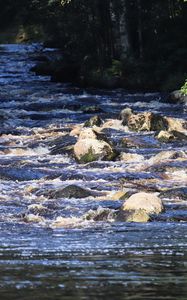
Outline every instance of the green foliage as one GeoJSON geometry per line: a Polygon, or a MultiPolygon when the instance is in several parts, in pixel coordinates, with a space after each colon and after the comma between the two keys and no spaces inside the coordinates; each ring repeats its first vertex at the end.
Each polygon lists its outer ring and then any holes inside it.
{"type": "MultiPolygon", "coordinates": [[[[160,0],[155,1],[135,0],[93,0],[19,0],[15,1],[9,0],[6,1],[0,0],[0,25],[3,30],[7,28],[10,24],[16,24],[15,28],[24,27],[24,35],[27,41],[43,39],[47,45],[61,48],[65,57],[70,61],[78,63],[81,67],[80,77],[84,78],[87,76],[87,82],[91,81],[101,85],[112,87],[124,81],[124,86],[128,88],[141,89],[159,89],[165,85],[166,90],[174,89],[180,86],[184,79],[184,75],[187,69],[186,31],[187,25],[186,7],[187,2],[183,0],[170,0],[166,1],[160,0]],[[117,78],[121,78],[120,82],[117,78]]],[[[5,34],[0,34],[2,43],[4,37],[9,36],[4,30],[5,34]]],[[[25,41],[20,38],[20,42],[25,41]]]]}
{"type": "Polygon", "coordinates": [[[181,92],[183,95],[187,95],[187,79],[184,84],[181,88],[181,92]]]}

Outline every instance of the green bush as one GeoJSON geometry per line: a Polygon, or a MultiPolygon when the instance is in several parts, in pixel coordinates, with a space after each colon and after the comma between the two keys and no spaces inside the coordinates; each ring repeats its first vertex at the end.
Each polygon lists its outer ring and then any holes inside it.
{"type": "Polygon", "coordinates": [[[187,95],[187,78],[184,84],[181,88],[181,92],[183,95],[187,95]]]}

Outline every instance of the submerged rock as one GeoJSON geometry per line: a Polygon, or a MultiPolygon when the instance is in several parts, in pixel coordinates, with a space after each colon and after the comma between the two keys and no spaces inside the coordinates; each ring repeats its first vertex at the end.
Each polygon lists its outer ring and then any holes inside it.
{"type": "Polygon", "coordinates": [[[46,220],[42,217],[38,215],[32,214],[26,214],[23,219],[25,222],[30,223],[40,223],[45,221],[46,220]]]}
{"type": "Polygon", "coordinates": [[[49,198],[55,199],[58,198],[77,198],[75,199],[82,198],[87,198],[87,197],[95,195],[91,190],[88,190],[76,185],[70,185],[66,187],[61,189],[55,190],[50,190],[43,194],[45,196],[49,198]]]}
{"type": "Polygon", "coordinates": [[[162,203],[161,199],[154,194],[150,193],[140,192],[141,193],[137,193],[133,194],[129,199],[128,198],[122,206],[121,210],[127,212],[127,220],[133,220],[137,217],[140,221],[142,216],[143,220],[145,220],[145,219],[149,220],[148,216],[152,215],[153,214],[157,214],[161,213],[164,209],[163,203],[162,203]]]}
{"type": "Polygon", "coordinates": [[[163,191],[160,193],[160,197],[163,198],[167,198],[177,200],[182,200],[186,201],[187,199],[187,187],[180,187],[178,188],[172,188],[165,191],[163,191]]]}
{"type": "Polygon", "coordinates": [[[147,136],[131,135],[132,136],[127,136],[121,139],[120,144],[121,147],[124,148],[157,148],[159,147],[159,143],[158,142],[155,138],[151,136],[147,136]]]}
{"type": "Polygon", "coordinates": [[[116,154],[112,147],[107,143],[104,141],[99,140],[91,138],[86,138],[88,139],[81,139],[75,144],[74,149],[74,154],[77,160],[82,163],[86,163],[94,161],[99,159],[102,160],[111,160],[115,158],[116,154]]]}
{"type": "Polygon", "coordinates": [[[170,132],[172,133],[170,134],[174,134],[173,135],[176,139],[177,140],[185,142],[187,141],[187,131],[185,132],[181,132],[174,130],[170,132]]]}
{"type": "Polygon", "coordinates": [[[68,135],[66,135],[61,137],[60,137],[49,143],[50,149],[50,154],[53,155],[60,154],[64,154],[72,152],[74,144],[75,144],[76,140],[76,138],[72,136],[68,135]]]}
{"type": "Polygon", "coordinates": [[[121,153],[120,158],[120,160],[128,163],[133,162],[140,162],[144,161],[144,157],[145,156],[134,153],[121,153]]]}
{"type": "Polygon", "coordinates": [[[51,225],[52,228],[71,228],[76,227],[80,225],[82,220],[79,218],[75,217],[71,217],[67,218],[59,216],[59,217],[55,218],[57,219],[53,221],[51,225]]]}

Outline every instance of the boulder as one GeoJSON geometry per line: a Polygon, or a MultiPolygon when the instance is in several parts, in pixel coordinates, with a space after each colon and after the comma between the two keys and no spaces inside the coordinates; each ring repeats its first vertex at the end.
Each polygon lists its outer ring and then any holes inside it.
{"type": "Polygon", "coordinates": [[[144,157],[145,156],[134,153],[121,153],[120,156],[120,160],[128,163],[135,162],[140,162],[144,161],[144,157]]]}
{"type": "Polygon", "coordinates": [[[122,125],[122,121],[120,121],[122,120],[113,119],[106,121],[102,126],[102,130],[106,129],[110,129],[119,130],[119,131],[121,130],[123,131],[127,129],[122,125]]]}
{"type": "Polygon", "coordinates": [[[157,134],[157,139],[161,142],[167,143],[172,142],[176,140],[177,141],[181,141],[186,142],[187,140],[187,132],[183,131],[183,132],[175,130],[171,130],[173,131],[160,131],[158,135],[157,134]]]}
{"type": "Polygon", "coordinates": [[[187,121],[186,121],[182,119],[174,118],[170,117],[166,117],[166,118],[168,125],[168,129],[171,133],[171,131],[176,131],[181,132],[186,131],[187,127],[187,121]]]}
{"type": "Polygon", "coordinates": [[[81,125],[78,125],[74,126],[70,132],[70,136],[78,137],[82,129],[82,126],[81,125]]]}
{"type": "Polygon", "coordinates": [[[81,130],[79,136],[79,140],[92,139],[97,139],[97,135],[96,132],[95,132],[90,128],[85,128],[81,130]]]}
{"type": "Polygon", "coordinates": [[[94,138],[87,138],[83,139],[79,139],[77,143],[75,144],[74,149],[74,154],[77,160],[82,163],[86,163],[94,161],[99,159],[106,160],[111,160],[115,158],[116,154],[112,147],[106,142],[104,141],[98,140],[94,138]]]}
{"type": "Polygon", "coordinates": [[[153,164],[158,164],[162,162],[164,162],[171,159],[185,158],[185,153],[182,151],[177,151],[171,150],[169,151],[162,151],[157,154],[149,159],[148,162],[148,163],[153,164]]]}
{"type": "Polygon", "coordinates": [[[173,141],[174,139],[175,141],[175,136],[171,133],[167,131],[161,130],[157,136],[156,136],[159,141],[161,142],[168,143],[173,141]]]}
{"type": "Polygon", "coordinates": [[[129,199],[128,198],[122,206],[122,210],[125,211],[135,211],[135,212],[139,210],[145,211],[148,214],[157,214],[161,213],[164,209],[163,203],[162,203],[161,199],[154,194],[150,193],[140,192],[141,193],[137,193],[133,194],[129,199]]]}
{"type": "Polygon", "coordinates": [[[187,103],[187,95],[181,94],[183,93],[179,90],[177,90],[172,92],[171,92],[168,97],[167,100],[168,102],[173,103],[187,103]]]}
{"type": "Polygon", "coordinates": [[[98,116],[97,115],[92,117],[84,123],[84,127],[91,127],[96,126],[100,127],[103,123],[102,119],[98,116]]]}
{"type": "Polygon", "coordinates": [[[145,223],[151,220],[151,218],[149,214],[145,211],[141,209],[137,210],[125,211],[119,211],[119,213],[117,215],[116,220],[122,222],[132,222],[145,223]]]}
{"type": "Polygon", "coordinates": [[[145,112],[143,113],[133,114],[129,115],[127,122],[128,128],[133,131],[154,131],[167,130],[168,128],[168,124],[167,120],[163,117],[159,115],[154,114],[150,112],[145,112]]]}
{"type": "Polygon", "coordinates": [[[93,194],[95,193],[90,190],[85,189],[76,185],[69,185],[67,187],[55,190],[53,189],[43,193],[44,196],[48,198],[54,199],[61,198],[77,198],[75,199],[81,198],[85,198],[95,195],[93,194]]]}
{"type": "Polygon", "coordinates": [[[127,108],[123,109],[120,113],[120,117],[119,115],[120,120],[122,120],[122,123],[125,127],[128,123],[128,119],[130,115],[131,116],[133,113],[133,112],[131,108],[127,108]]]}

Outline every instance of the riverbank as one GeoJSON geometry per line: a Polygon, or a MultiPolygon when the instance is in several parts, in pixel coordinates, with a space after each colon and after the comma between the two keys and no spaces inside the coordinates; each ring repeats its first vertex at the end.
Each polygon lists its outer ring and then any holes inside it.
{"type": "Polygon", "coordinates": [[[169,92],[180,89],[184,83],[187,76],[186,70],[177,70],[173,72],[175,63],[168,63],[167,61],[151,62],[139,60],[135,60],[131,58],[122,61],[118,60],[114,60],[107,66],[97,66],[91,58],[86,57],[85,59],[81,60],[71,57],[71,55],[67,55],[61,50],[58,51],[61,52],[61,58],[59,54],[57,59],[48,57],[43,57],[43,61],[38,62],[31,70],[38,75],[46,75],[51,76],[51,80],[55,82],[67,83],[71,83],[80,87],[85,88],[91,87],[96,88],[113,89],[122,88],[133,92],[137,91],[152,92],[158,91],[163,92],[169,92]]]}

